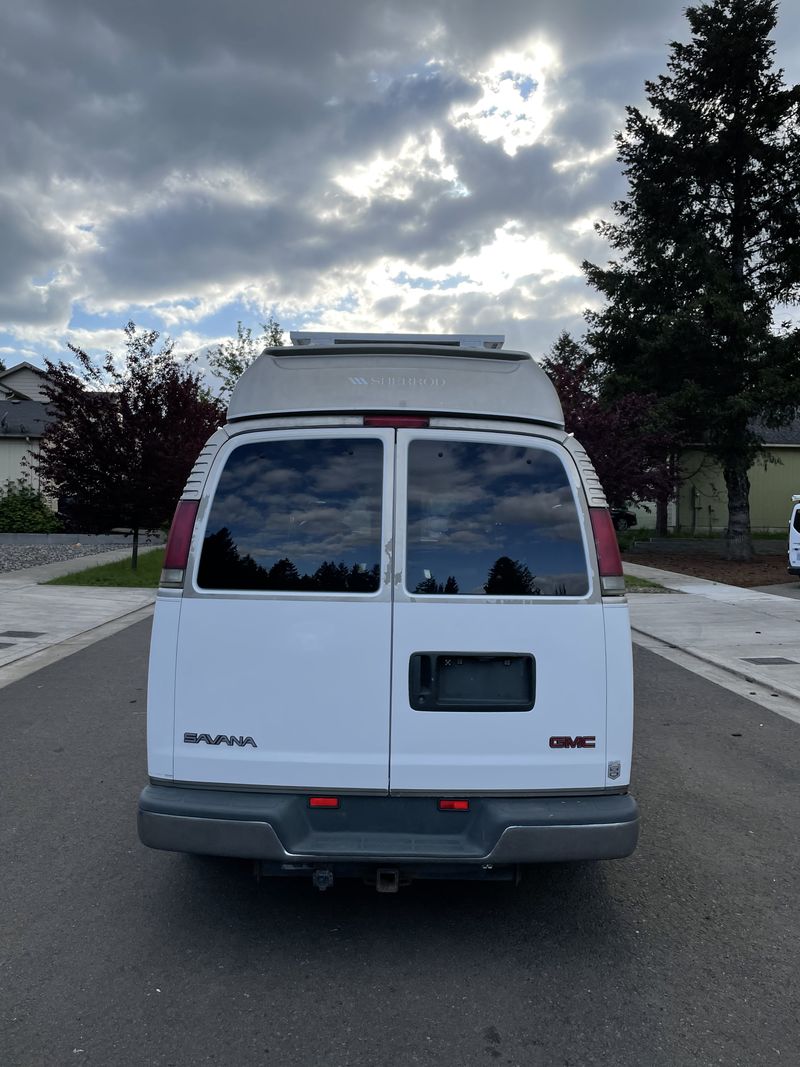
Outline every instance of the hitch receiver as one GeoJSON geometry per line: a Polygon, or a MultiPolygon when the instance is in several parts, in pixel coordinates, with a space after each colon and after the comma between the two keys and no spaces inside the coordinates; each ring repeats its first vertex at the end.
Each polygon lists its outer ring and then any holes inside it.
{"type": "Polygon", "coordinates": [[[399,889],[400,879],[399,870],[395,868],[378,868],[376,872],[376,890],[380,893],[397,893],[399,889]]]}
{"type": "Polygon", "coordinates": [[[334,881],[333,872],[329,869],[318,868],[313,871],[312,878],[312,882],[315,888],[323,892],[332,886],[334,881]]]}

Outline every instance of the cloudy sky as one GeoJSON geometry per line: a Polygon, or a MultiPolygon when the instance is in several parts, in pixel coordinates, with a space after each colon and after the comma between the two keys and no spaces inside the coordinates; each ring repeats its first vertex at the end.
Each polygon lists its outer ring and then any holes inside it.
{"type": "MultiPolygon", "coordinates": [[[[581,332],[581,312],[593,298],[578,267],[583,257],[602,262],[608,254],[591,227],[624,190],[612,136],[624,123],[624,105],[643,103],[643,81],[664,71],[669,41],[688,36],[682,0],[305,0],[0,0],[0,357],[7,364],[64,355],[66,340],[96,351],[121,347],[121,327],[128,319],[172,335],[182,348],[197,351],[235,333],[237,319],[255,327],[272,313],[285,328],[505,333],[508,345],[543,354],[564,327],[581,332]]],[[[800,2],[784,0],[776,33],[777,59],[790,82],[800,81],[800,2]]]]}

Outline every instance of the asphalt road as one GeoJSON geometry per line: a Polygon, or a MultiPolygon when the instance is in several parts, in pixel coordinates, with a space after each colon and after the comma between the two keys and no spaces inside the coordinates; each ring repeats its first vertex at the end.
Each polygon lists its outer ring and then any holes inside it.
{"type": "Polygon", "coordinates": [[[135,830],[136,796],[145,779],[144,730],[147,624],[140,624],[11,685],[0,693],[0,863],[0,1062],[5,1067],[68,1065],[405,1065],[409,1064],[636,1065],[679,1067],[710,1065],[800,1064],[798,895],[800,804],[800,728],[649,653],[637,653],[638,755],[635,789],[646,819],[639,849],[631,859],[607,864],[541,867],[519,888],[501,884],[418,883],[390,897],[351,882],[320,895],[305,881],[255,883],[247,865],[155,853],[140,847],[135,830]]]}

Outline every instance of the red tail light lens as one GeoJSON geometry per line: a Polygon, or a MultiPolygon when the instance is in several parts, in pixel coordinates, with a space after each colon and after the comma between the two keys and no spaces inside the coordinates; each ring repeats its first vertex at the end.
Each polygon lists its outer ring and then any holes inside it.
{"type": "Polygon", "coordinates": [[[309,798],[309,807],[313,808],[332,809],[338,809],[340,804],[339,798],[331,796],[313,796],[309,798]]]}
{"type": "Polygon", "coordinates": [[[393,416],[365,416],[363,422],[364,426],[376,428],[427,428],[429,425],[429,418],[425,417],[409,416],[393,416]]]}
{"type": "Polygon", "coordinates": [[[460,811],[462,812],[469,811],[469,800],[465,799],[440,799],[438,802],[438,807],[440,811],[460,811]]]}
{"type": "Polygon", "coordinates": [[[176,508],[169,533],[160,585],[175,587],[182,584],[187,563],[192,535],[199,505],[198,500],[180,500],[176,508]]]}
{"type": "Polygon", "coordinates": [[[606,595],[624,595],[624,580],[622,563],[617,539],[610,511],[606,508],[589,508],[590,512],[593,534],[597,553],[602,593],[606,595]]]}

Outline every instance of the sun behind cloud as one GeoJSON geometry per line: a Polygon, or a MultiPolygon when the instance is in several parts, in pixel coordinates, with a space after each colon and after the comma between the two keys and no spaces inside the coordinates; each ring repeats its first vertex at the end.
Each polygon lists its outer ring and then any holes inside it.
{"type": "Polygon", "coordinates": [[[514,156],[520,148],[535,143],[546,129],[552,113],[547,101],[548,79],[559,67],[557,52],[549,43],[536,39],[516,50],[502,52],[491,57],[489,66],[473,75],[482,90],[479,100],[469,108],[454,108],[450,118],[454,126],[473,130],[486,142],[500,141],[506,154],[514,156]]]}

